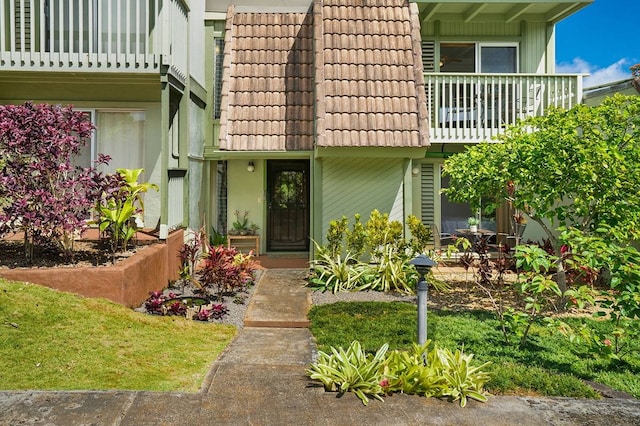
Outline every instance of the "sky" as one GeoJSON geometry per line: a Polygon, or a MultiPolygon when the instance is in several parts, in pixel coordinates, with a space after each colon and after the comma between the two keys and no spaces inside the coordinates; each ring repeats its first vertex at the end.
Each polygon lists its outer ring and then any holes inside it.
{"type": "Polygon", "coordinates": [[[587,73],[591,75],[583,81],[585,88],[630,78],[629,67],[640,62],[640,43],[636,33],[640,23],[640,0],[595,0],[593,3],[557,24],[556,29],[556,73],[587,73]]]}

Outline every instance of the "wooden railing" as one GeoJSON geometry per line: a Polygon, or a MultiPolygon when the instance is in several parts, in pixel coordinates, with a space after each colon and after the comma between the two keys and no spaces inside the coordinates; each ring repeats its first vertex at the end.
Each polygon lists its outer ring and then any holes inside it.
{"type": "Polygon", "coordinates": [[[184,0],[3,0],[0,4],[0,70],[9,70],[126,72],[141,73],[158,72],[161,66],[167,66],[183,78],[187,73],[187,69],[188,6],[184,0]]]}
{"type": "Polygon", "coordinates": [[[425,73],[425,87],[430,115],[430,142],[435,143],[443,143],[491,141],[509,125],[529,116],[541,116],[551,106],[570,108],[582,101],[582,75],[498,74],[425,73]]]}

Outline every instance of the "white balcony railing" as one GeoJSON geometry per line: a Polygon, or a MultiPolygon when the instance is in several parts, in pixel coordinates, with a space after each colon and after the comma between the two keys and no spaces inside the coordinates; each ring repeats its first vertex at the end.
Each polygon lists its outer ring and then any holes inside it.
{"type": "Polygon", "coordinates": [[[0,4],[0,70],[81,71],[150,73],[159,71],[161,65],[168,66],[182,76],[187,74],[186,39],[188,32],[188,8],[185,0],[3,0],[0,4]]]}
{"type": "Polygon", "coordinates": [[[550,106],[570,108],[582,101],[582,75],[497,74],[425,73],[425,85],[429,109],[431,113],[430,130],[430,139],[432,143],[470,142],[489,141],[504,130],[506,126],[526,117],[543,115],[550,106]]]}

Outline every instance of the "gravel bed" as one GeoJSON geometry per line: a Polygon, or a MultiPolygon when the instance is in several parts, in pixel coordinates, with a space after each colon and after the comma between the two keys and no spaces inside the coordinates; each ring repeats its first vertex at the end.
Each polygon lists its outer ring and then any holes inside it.
{"type": "Polygon", "coordinates": [[[413,303],[417,303],[417,297],[414,295],[405,295],[397,293],[387,293],[375,291],[345,292],[341,292],[333,293],[328,291],[324,292],[320,291],[313,291],[311,296],[313,305],[320,305],[334,303],[342,301],[346,302],[361,301],[374,301],[391,302],[396,301],[413,303]]]}
{"type": "MultiPolygon", "coordinates": [[[[227,324],[236,326],[238,329],[242,329],[244,325],[243,320],[252,296],[263,271],[261,270],[256,270],[255,275],[254,285],[249,286],[244,292],[240,292],[235,296],[224,296],[224,300],[222,303],[227,307],[228,313],[221,319],[210,319],[209,323],[227,324]],[[238,296],[244,300],[244,303],[235,303],[234,300],[238,296]]],[[[180,284],[175,288],[168,288],[163,290],[164,295],[172,292],[178,296],[194,296],[193,288],[185,287],[184,293],[180,284]]],[[[147,313],[144,303],[141,306],[135,309],[136,312],[147,313]]]]}

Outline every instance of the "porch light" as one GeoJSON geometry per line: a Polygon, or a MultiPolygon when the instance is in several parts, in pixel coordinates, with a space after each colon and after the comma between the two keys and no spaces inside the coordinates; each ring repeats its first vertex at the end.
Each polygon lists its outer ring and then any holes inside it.
{"type": "Polygon", "coordinates": [[[425,277],[429,272],[433,266],[436,266],[436,262],[423,254],[420,254],[409,262],[409,264],[414,265],[419,275],[417,287],[418,322],[417,328],[418,336],[418,343],[423,346],[426,341],[427,335],[427,292],[428,286],[425,277]]]}
{"type": "Polygon", "coordinates": [[[253,163],[252,161],[248,163],[247,170],[249,172],[254,172],[255,168],[254,161],[253,163]]]}

